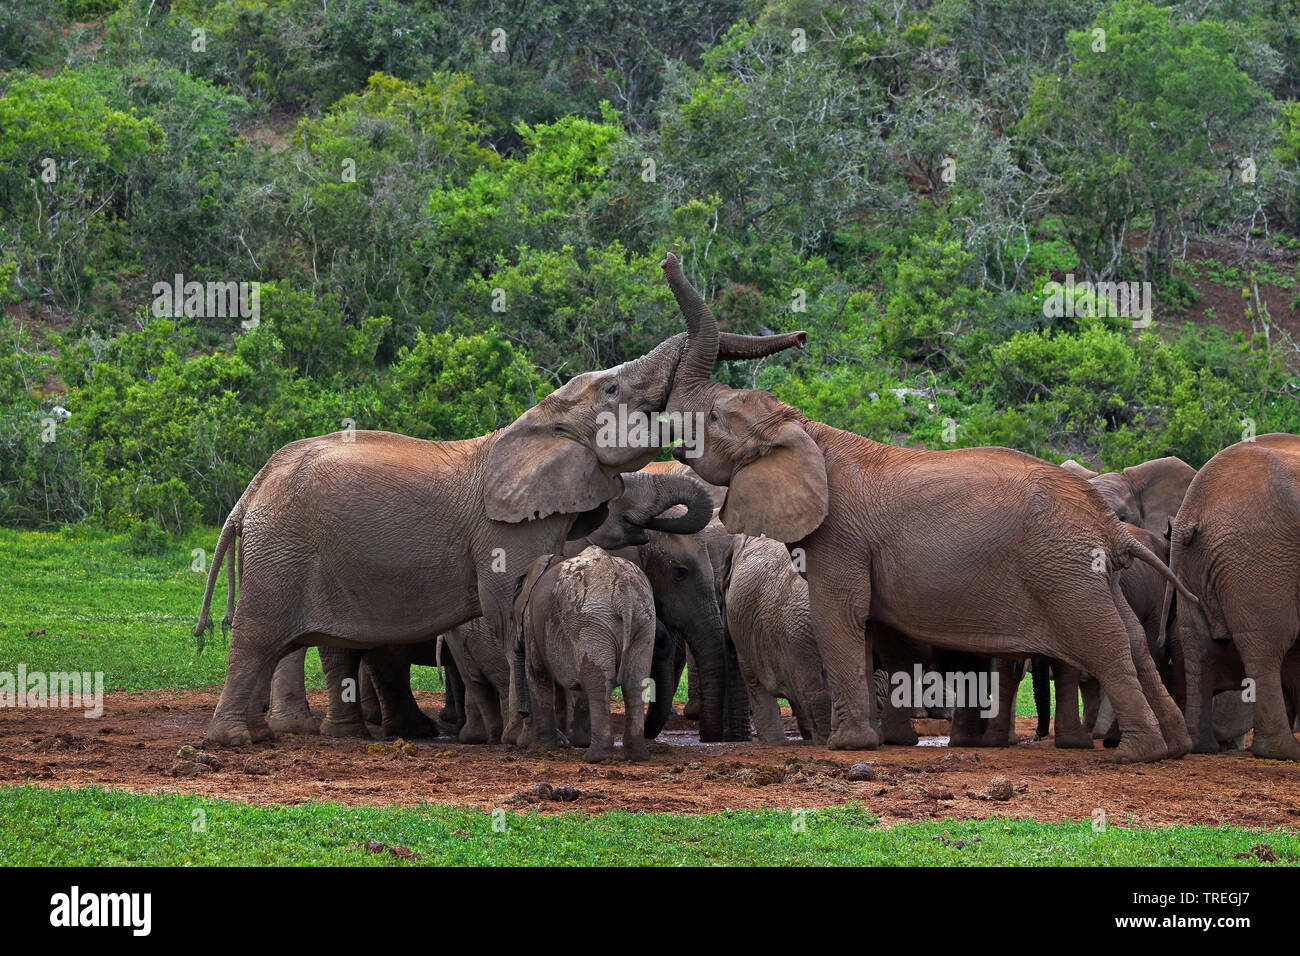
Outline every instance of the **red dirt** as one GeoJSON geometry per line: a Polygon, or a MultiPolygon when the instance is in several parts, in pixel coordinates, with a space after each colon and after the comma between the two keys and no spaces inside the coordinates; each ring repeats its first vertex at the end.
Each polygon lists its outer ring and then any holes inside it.
{"type": "MultiPolygon", "coordinates": [[[[355,805],[442,803],[487,809],[497,805],[535,805],[543,811],[628,809],[648,811],[699,812],[758,807],[809,808],[859,801],[887,822],[937,818],[972,819],[998,815],[1053,821],[1087,819],[1100,807],[1114,824],[1224,824],[1300,830],[1300,765],[1255,759],[1243,752],[1192,756],[1148,765],[1115,765],[1103,751],[1056,750],[1045,740],[1005,749],[962,750],[943,747],[887,747],[866,754],[832,751],[799,742],[776,746],[753,743],[705,744],[681,742],[694,725],[674,717],[668,727],[670,743],[652,742],[649,763],[587,765],[578,749],[548,753],[459,744],[448,739],[415,741],[417,756],[378,756],[365,751],[370,741],[286,735],[275,744],[212,752],[219,770],[175,759],[181,745],[199,745],[217,699],[216,689],[107,694],[103,718],[88,722],[78,710],[5,710],[0,718],[0,783],[72,788],[96,784],[141,792],[194,793],[260,804],[296,804],[312,799],[355,805]],[[521,795],[540,782],[576,788],[581,794],[572,802],[541,802],[521,795]],[[850,783],[845,776],[850,765],[860,761],[873,765],[876,780],[850,783]],[[1014,789],[1008,800],[992,799],[988,788],[996,776],[1008,777],[1014,789]],[[251,758],[266,774],[244,772],[251,758]],[[196,775],[173,776],[173,764],[196,775]]],[[[419,693],[420,704],[431,713],[441,706],[441,694],[419,693]]],[[[1032,736],[1033,720],[1020,718],[1018,732],[1032,736]]],[[[312,692],[311,704],[321,712],[324,692],[312,692]]]]}

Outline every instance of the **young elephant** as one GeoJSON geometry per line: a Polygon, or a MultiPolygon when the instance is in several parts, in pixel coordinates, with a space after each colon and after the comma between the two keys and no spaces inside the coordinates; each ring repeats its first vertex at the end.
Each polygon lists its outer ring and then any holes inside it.
{"type": "Polygon", "coordinates": [[[794,566],[785,545],[770,538],[735,535],[724,585],[727,628],[736,648],[741,670],[748,688],[755,730],[761,742],[784,743],[786,739],[780,720],[778,697],[788,698],[802,737],[824,745],[831,731],[831,697],[822,677],[821,659],[812,631],[807,585],[794,566]]]}
{"type": "Polygon", "coordinates": [[[535,745],[554,749],[559,743],[555,706],[556,684],[568,695],[582,693],[587,700],[590,723],[590,745],[584,756],[590,762],[619,756],[613,744],[610,699],[614,686],[622,687],[626,715],[622,755],[631,760],[648,760],[649,753],[644,734],[645,703],[643,697],[644,683],[649,680],[656,627],[653,595],[646,575],[629,562],[592,545],[569,560],[550,554],[534,561],[521,583],[514,604],[515,621],[524,649],[535,745]]]}

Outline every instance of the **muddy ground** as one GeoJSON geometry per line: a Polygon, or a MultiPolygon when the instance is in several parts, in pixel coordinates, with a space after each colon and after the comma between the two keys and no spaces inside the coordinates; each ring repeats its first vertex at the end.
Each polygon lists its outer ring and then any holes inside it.
{"type": "MultiPolygon", "coordinates": [[[[500,804],[546,810],[701,812],[735,808],[812,808],[858,801],[887,822],[938,818],[969,819],[998,815],[1052,821],[1087,819],[1100,807],[1111,822],[1147,825],[1213,824],[1300,829],[1300,764],[1256,760],[1244,752],[1194,756],[1147,765],[1115,765],[1104,751],[1055,750],[1048,739],[1005,749],[962,750],[944,746],[886,747],[871,753],[836,752],[795,741],[784,747],[752,743],[699,744],[693,724],[674,717],[645,764],[583,764],[580,750],[541,752],[463,745],[449,739],[414,741],[414,753],[369,753],[369,741],[285,735],[276,744],[212,752],[210,757],[177,760],[179,747],[199,746],[219,693],[214,689],[107,694],[103,717],[89,721],[77,710],[0,710],[0,783],[76,787],[96,784],[136,791],[203,794],[261,804],[295,804],[311,799],[361,805],[441,803],[489,809],[500,804]],[[578,792],[559,792],[569,800],[540,799],[534,788],[542,782],[578,792]],[[849,767],[857,761],[870,764],[875,779],[848,780],[849,767]]],[[[427,713],[441,708],[441,694],[416,694],[427,713]]],[[[1032,739],[1033,720],[1020,718],[1017,731],[1032,739]]],[[[944,734],[942,722],[930,722],[921,733],[944,734]]],[[[312,693],[313,710],[323,713],[323,692],[312,693]]]]}

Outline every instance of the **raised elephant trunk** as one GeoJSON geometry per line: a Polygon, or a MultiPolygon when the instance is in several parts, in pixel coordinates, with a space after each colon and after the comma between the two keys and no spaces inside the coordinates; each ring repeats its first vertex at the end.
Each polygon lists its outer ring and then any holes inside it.
{"type": "Polygon", "coordinates": [[[678,369],[677,384],[685,388],[710,379],[718,355],[719,343],[719,332],[716,319],[703,299],[685,278],[678,258],[671,251],[661,263],[666,279],[683,314],[687,325],[688,337],[682,361],[678,369]]]}
{"type": "Polygon", "coordinates": [[[719,332],[716,320],[711,310],[683,274],[680,261],[674,254],[669,253],[661,263],[666,279],[685,318],[688,330],[674,384],[674,391],[679,387],[691,389],[710,379],[717,360],[747,360],[765,357],[790,348],[805,348],[808,333],[801,331],[765,336],[751,336],[719,332]]]}

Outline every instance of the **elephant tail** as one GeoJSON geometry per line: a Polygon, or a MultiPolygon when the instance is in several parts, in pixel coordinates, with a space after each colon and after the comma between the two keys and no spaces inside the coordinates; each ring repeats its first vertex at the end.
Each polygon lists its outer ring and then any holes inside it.
{"type": "Polygon", "coordinates": [[[211,602],[216,580],[224,558],[227,566],[227,578],[226,615],[222,622],[223,632],[228,630],[233,618],[236,592],[236,539],[241,529],[243,513],[243,502],[242,497],[226,520],[218,540],[209,570],[199,620],[193,632],[199,643],[199,652],[203,650],[205,633],[211,630],[212,625],[209,616],[211,602]]]}
{"type": "Polygon", "coordinates": [[[1118,543],[1118,551],[1122,554],[1134,557],[1156,570],[1183,598],[1195,605],[1199,603],[1197,598],[1157,556],[1137,540],[1126,530],[1120,527],[1120,535],[1118,543]]]}

